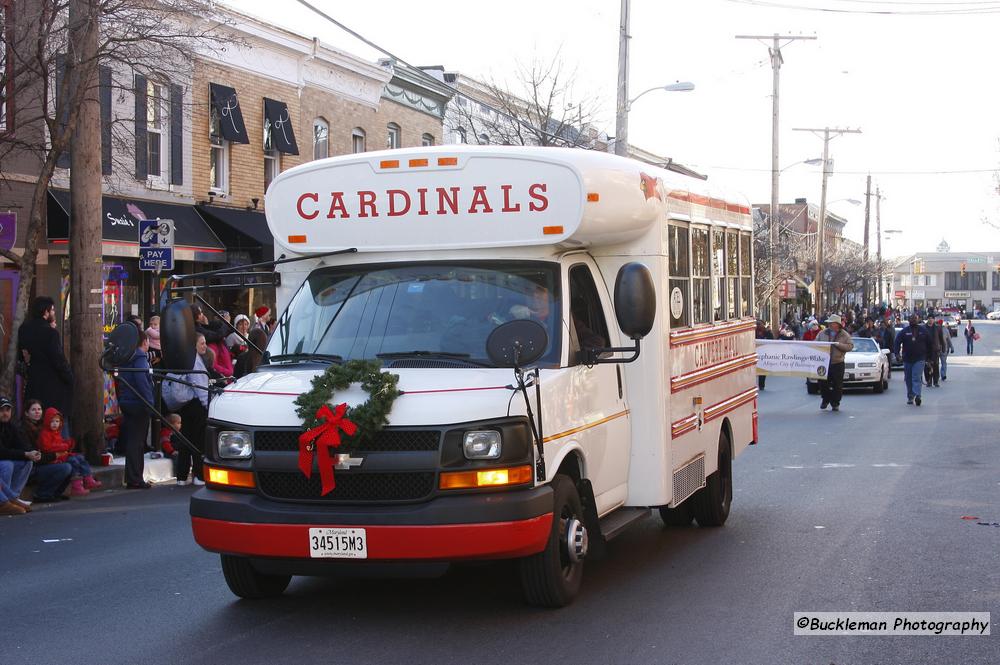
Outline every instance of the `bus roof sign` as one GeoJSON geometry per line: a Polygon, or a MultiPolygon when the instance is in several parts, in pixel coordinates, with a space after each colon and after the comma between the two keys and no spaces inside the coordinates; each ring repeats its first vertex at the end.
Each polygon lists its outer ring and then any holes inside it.
{"type": "Polygon", "coordinates": [[[278,175],[266,193],[267,221],[277,244],[296,253],[317,253],[352,246],[361,251],[383,251],[518,246],[560,243],[570,237],[580,225],[585,197],[582,176],[573,166],[561,160],[543,158],[539,152],[491,150],[469,150],[467,145],[450,150],[429,148],[358,154],[311,162],[278,175]]]}

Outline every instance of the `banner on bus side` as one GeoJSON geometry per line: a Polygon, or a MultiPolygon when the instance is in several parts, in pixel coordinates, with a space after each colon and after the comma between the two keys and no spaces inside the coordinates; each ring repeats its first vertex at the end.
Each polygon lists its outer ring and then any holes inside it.
{"type": "Polygon", "coordinates": [[[768,375],[792,376],[825,380],[829,368],[831,343],[825,342],[756,339],[757,363],[757,374],[768,375]]]}

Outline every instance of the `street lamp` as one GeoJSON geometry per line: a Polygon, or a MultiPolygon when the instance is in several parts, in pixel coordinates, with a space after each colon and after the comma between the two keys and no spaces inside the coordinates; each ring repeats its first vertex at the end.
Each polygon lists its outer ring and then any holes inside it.
{"type": "Polygon", "coordinates": [[[615,142],[615,154],[627,157],[629,152],[628,137],[628,115],[633,104],[647,93],[658,90],[669,92],[686,92],[695,90],[695,85],[690,82],[679,82],[649,88],[619,107],[617,115],[617,122],[615,142]]]}
{"type": "Polygon", "coordinates": [[[788,164],[786,167],[780,169],[778,173],[782,173],[787,170],[795,166],[803,164],[813,166],[822,165],[823,161],[821,158],[814,158],[788,164]]]}

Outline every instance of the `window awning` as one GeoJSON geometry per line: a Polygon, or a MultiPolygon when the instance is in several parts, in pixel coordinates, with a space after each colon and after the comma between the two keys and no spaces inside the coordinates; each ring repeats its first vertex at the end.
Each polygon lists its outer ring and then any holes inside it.
{"type": "Polygon", "coordinates": [[[210,94],[212,107],[219,113],[221,131],[224,139],[237,143],[249,144],[249,139],[236,92],[234,88],[210,82],[210,94]]]}
{"type": "MultiPolygon", "coordinates": [[[[138,257],[138,219],[172,219],[175,224],[175,259],[204,262],[224,262],[226,258],[226,247],[209,227],[193,205],[182,205],[108,196],[102,196],[102,239],[105,255],[124,256],[128,255],[138,257]]],[[[60,245],[68,240],[70,224],[70,193],[65,190],[49,190],[47,229],[49,241],[60,245]]]]}
{"type": "Polygon", "coordinates": [[[274,245],[272,235],[267,225],[265,214],[260,211],[246,210],[219,206],[199,205],[197,209],[212,230],[225,244],[227,248],[234,249],[262,250],[261,260],[271,260],[274,256],[274,245]]]}
{"type": "Polygon", "coordinates": [[[286,103],[264,97],[264,139],[265,149],[269,149],[268,144],[274,149],[286,154],[298,155],[299,153],[296,143],[292,124],[286,103]]]}

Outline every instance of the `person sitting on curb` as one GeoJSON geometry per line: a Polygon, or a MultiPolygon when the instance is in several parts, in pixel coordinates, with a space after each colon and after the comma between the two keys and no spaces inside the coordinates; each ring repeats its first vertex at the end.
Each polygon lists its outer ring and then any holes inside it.
{"type": "Polygon", "coordinates": [[[39,435],[39,446],[42,452],[53,453],[57,462],[64,462],[70,465],[73,473],[70,492],[71,496],[83,496],[89,494],[89,489],[99,489],[103,484],[94,478],[90,465],[82,455],[71,452],[75,442],[63,438],[60,431],[62,426],[62,415],[57,409],[50,407],[44,413],[42,430],[39,435]]]}
{"type": "Polygon", "coordinates": [[[50,503],[70,498],[62,495],[71,481],[72,467],[67,463],[57,463],[54,453],[41,452],[38,446],[38,436],[40,432],[43,412],[41,402],[36,399],[29,399],[25,404],[25,408],[21,421],[21,430],[27,441],[30,450],[39,452],[40,458],[35,462],[30,481],[34,481],[36,485],[33,503],[38,504],[50,503]]]}
{"type": "Polygon", "coordinates": [[[13,405],[7,396],[0,396],[0,503],[0,515],[23,514],[30,511],[30,503],[21,500],[20,495],[30,476],[34,463],[42,458],[38,452],[31,449],[27,439],[11,420],[13,405]]]}

